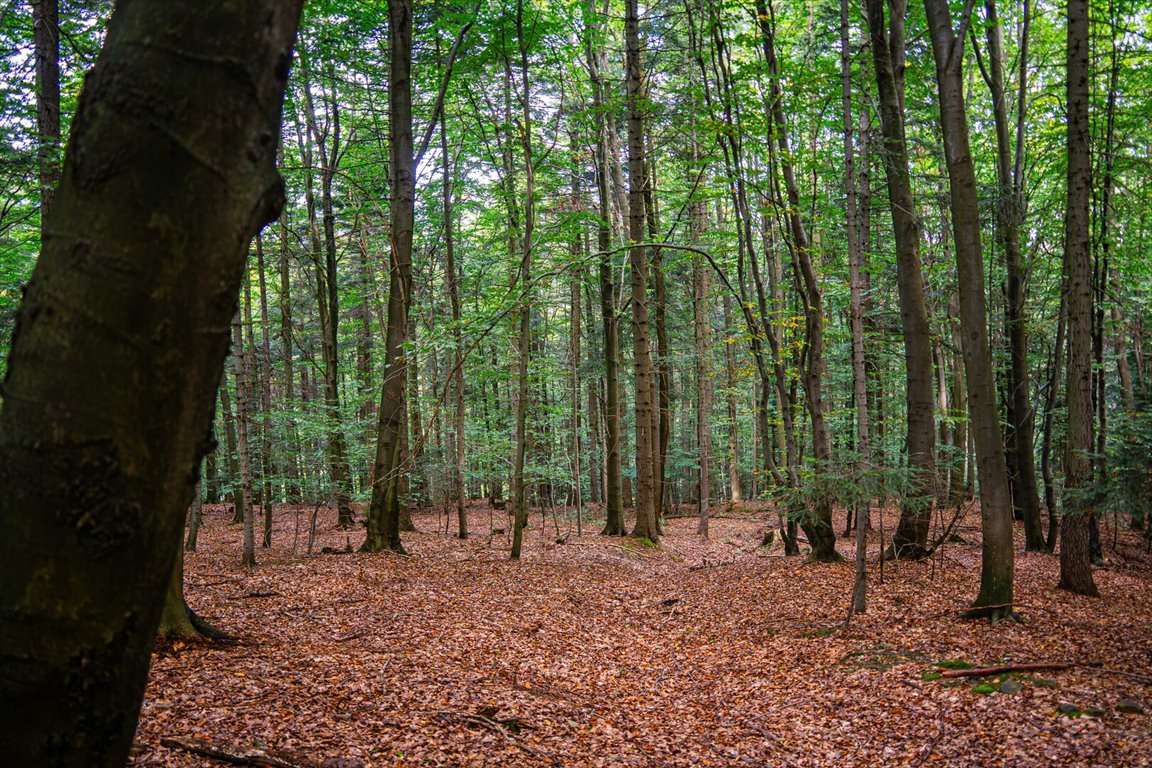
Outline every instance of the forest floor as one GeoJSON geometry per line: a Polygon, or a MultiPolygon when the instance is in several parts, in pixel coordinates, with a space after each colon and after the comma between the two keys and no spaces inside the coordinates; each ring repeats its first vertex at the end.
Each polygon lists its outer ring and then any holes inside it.
{"type": "MultiPolygon", "coordinates": [[[[979,513],[970,510],[958,531],[966,543],[948,543],[928,562],[869,564],[869,610],[843,627],[853,579],[853,564],[812,564],[759,544],[770,516],[746,505],[713,519],[708,541],[696,536],[694,518],[671,518],[660,547],[595,535],[594,523],[556,543],[573,521],[533,518],[522,562],[508,561],[509,543],[486,507],[473,509],[469,525],[483,534],[463,541],[445,533],[446,517],[431,512],[414,516],[419,532],[403,536],[410,556],[354,554],[365,533],[336,530],[333,512],[320,511],[318,540],[306,554],[310,508],[277,507],[272,549],[257,549],[258,567],[240,568],[241,531],[224,508],[206,508],[198,552],[186,556],[186,593],[191,607],[238,639],[234,644],[161,643],[154,656],[131,766],[222,766],[176,745],[211,745],[236,754],[257,749],[274,758],[247,764],[344,768],[381,766],[1143,766],[1152,763],[1152,558],[1134,533],[1106,529],[1106,565],[1094,571],[1102,597],[1094,600],[1058,590],[1057,558],[1025,552],[1017,529],[1016,603],[1024,624],[958,619],[979,588],[979,513]],[[984,666],[1069,661],[1076,667],[966,679],[938,679],[944,661],[984,666]]],[[[839,552],[851,559],[853,541],[839,539],[839,552]]],[[[871,534],[870,553],[880,552],[880,530],[871,534]]],[[[888,509],[884,526],[891,532],[897,512],[888,509]]]]}

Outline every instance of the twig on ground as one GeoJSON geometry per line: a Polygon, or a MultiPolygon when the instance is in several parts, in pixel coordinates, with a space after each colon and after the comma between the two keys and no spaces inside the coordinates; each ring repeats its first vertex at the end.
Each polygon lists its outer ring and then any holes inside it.
{"type": "Polygon", "coordinates": [[[940,674],[942,678],[965,678],[990,676],[1018,672],[1045,671],[1056,671],[1069,669],[1080,665],[1069,662],[1054,662],[1050,663],[1029,663],[1013,664],[991,667],[964,669],[947,670],[940,674]]]}
{"type": "Polygon", "coordinates": [[[167,748],[182,751],[234,765],[256,768],[319,768],[319,763],[296,756],[290,756],[263,749],[250,749],[246,750],[222,744],[215,744],[204,739],[195,738],[186,741],[174,738],[162,738],[161,745],[167,748]]]}

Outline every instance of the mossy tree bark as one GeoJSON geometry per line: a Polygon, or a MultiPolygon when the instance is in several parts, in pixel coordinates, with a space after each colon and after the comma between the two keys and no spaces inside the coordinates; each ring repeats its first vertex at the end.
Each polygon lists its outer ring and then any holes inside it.
{"type": "Polygon", "coordinates": [[[142,699],[155,633],[209,428],[249,241],[279,211],[284,192],[274,163],[291,48],[300,12],[300,2],[208,4],[186,0],[137,0],[116,8],[104,48],[85,84],[41,254],[17,318],[0,417],[0,559],[5,566],[0,585],[0,765],[124,766],[142,699]]]}

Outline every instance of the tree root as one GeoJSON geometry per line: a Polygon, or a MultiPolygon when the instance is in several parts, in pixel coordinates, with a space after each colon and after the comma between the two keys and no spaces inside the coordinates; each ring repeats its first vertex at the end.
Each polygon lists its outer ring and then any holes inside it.
{"type": "Polygon", "coordinates": [[[995,605],[975,605],[959,614],[961,619],[972,619],[987,618],[992,626],[1002,621],[1020,624],[1025,624],[1023,619],[1013,608],[1012,603],[995,605]]]}

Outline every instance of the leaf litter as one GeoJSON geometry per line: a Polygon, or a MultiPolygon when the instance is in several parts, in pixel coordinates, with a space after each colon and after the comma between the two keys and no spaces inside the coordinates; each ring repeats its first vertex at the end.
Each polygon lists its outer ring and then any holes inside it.
{"type": "MultiPolygon", "coordinates": [[[[216,745],[237,754],[295,755],[286,765],[350,768],[378,766],[1079,766],[1143,766],[1152,763],[1152,560],[1125,530],[1095,576],[1104,598],[1092,600],[1057,590],[1058,562],[1054,556],[1017,551],[1016,604],[1026,623],[995,625],[957,618],[979,588],[979,530],[969,526],[962,544],[947,544],[927,563],[878,563],[879,533],[870,533],[869,608],[843,627],[854,574],[851,563],[824,565],[783,557],[779,546],[760,547],[767,511],[748,504],[742,513],[713,518],[708,541],[695,534],[695,518],[669,518],[659,549],[627,539],[569,532],[561,545],[556,522],[532,520],[522,562],[508,562],[506,533],[462,540],[445,533],[446,517],[432,513],[415,515],[418,532],[404,535],[410,556],[354,553],[364,533],[336,529],[334,513],[322,513],[313,557],[293,534],[297,509],[278,506],[273,548],[258,550],[256,569],[240,568],[240,532],[225,507],[206,507],[197,553],[186,553],[185,595],[193,609],[237,638],[236,644],[162,642],[155,651],[131,766],[219,766],[221,761],[170,746],[175,742],[216,745]],[[1069,662],[1077,666],[1036,677],[1014,672],[974,679],[938,679],[945,669],[1069,662]]],[[[837,549],[850,560],[854,544],[841,538],[837,549]]],[[[489,513],[476,507],[471,520],[478,527],[489,513]]],[[[885,523],[890,531],[898,512],[888,508],[885,523]]],[[[277,765],[255,756],[243,765],[277,765]]]]}

